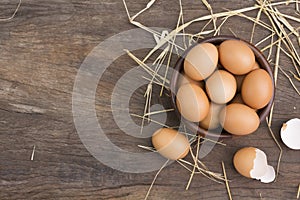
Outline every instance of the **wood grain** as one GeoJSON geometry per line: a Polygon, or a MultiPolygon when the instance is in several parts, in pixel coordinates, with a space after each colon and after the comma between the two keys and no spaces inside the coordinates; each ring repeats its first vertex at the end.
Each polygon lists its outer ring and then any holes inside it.
{"type": "MultiPolygon", "coordinates": [[[[0,199],[143,199],[153,179],[156,172],[135,174],[121,172],[104,165],[92,156],[86,149],[79,138],[73,121],[72,110],[72,94],[75,77],[81,64],[85,58],[99,43],[116,34],[136,27],[129,24],[122,1],[116,0],[87,1],[71,0],[55,0],[51,1],[35,0],[24,0],[15,18],[7,22],[0,22],[0,171],[0,199]],[[34,146],[36,147],[34,161],[29,160],[34,146]]],[[[283,146],[283,155],[279,177],[275,183],[265,184],[241,177],[234,169],[231,159],[235,151],[243,146],[255,146],[265,151],[271,165],[276,166],[279,151],[270,136],[266,124],[261,124],[260,129],[250,136],[225,140],[227,147],[218,146],[203,160],[210,169],[222,173],[221,161],[224,161],[230,183],[233,199],[260,199],[260,195],[265,199],[295,199],[300,178],[300,159],[299,152],[290,150],[283,146]]],[[[184,191],[190,174],[178,164],[174,163],[163,170],[152,189],[149,199],[227,199],[226,186],[211,181],[200,175],[195,176],[189,190],[184,191]]],[[[112,142],[124,149],[139,152],[138,144],[150,145],[150,139],[139,139],[128,136],[119,129],[113,119],[110,104],[111,93],[118,78],[136,64],[129,58],[123,55],[111,65],[99,83],[96,96],[96,106],[99,122],[112,142]]],[[[277,138],[282,123],[291,118],[300,116],[300,99],[291,87],[288,81],[283,75],[279,73],[272,128],[277,138]]],[[[148,26],[175,28],[179,9],[177,1],[157,1],[151,10],[137,19],[148,26]]],[[[231,34],[229,27],[242,38],[249,40],[252,27],[248,21],[239,17],[230,19],[221,32],[225,34],[231,34]]],[[[209,13],[200,1],[183,0],[184,17],[188,20],[209,13]]],[[[220,1],[211,1],[216,13],[226,8],[235,9],[253,5],[254,1],[220,1]]],[[[11,16],[19,0],[6,0],[0,2],[0,18],[11,16]]],[[[131,99],[131,111],[141,112],[144,102],[140,100],[144,90],[139,89],[131,99]]],[[[144,7],[148,1],[128,0],[129,12],[134,14],[144,7]]],[[[287,70],[294,70],[288,58],[282,57],[279,64],[287,70]]],[[[257,41],[269,34],[259,27],[253,41],[257,41]]],[[[190,26],[189,31],[198,31],[205,24],[200,23],[190,26]]],[[[170,124],[176,125],[178,121],[171,112],[169,118],[170,124]]],[[[281,10],[285,13],[291,13],[294,8],[292,5],[281,10]]],[[[141,58],[147,51],[134,51],[141,58]]],[[[166,106],[171,106],[167,99],[166,106]]],[[[162,101],[155,96],[157,102],[162,101]]],[[[299,81],[295,86],[300,87],[299,81]]],[[[250,15],[255,16],[254,11],[250,15]]]]}

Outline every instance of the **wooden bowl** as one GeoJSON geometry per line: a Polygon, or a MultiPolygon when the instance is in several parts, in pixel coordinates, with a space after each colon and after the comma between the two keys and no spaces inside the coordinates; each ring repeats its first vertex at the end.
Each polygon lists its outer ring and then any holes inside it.
{"type": "MultiPolygon", "coordinates": [[[[231,36],[219,35],[221,36],[216,36],[207,38],[200,40],[196,43],[188,48],[183,54],[177,61],[175,65],[174,71],[170,83],[170,87],[171,91],[176,91],[178,90],[177,86],[179,75],[183,70],[184,59],[191,48],[200,43],[211,43],[215,45],[220,45],[223,41],[228,40],[240,40],[244,42],[251,48],[255,55],[256,60],[262,69],[265,69],[271,77],[273,84],[273,94],[271,99],[269,103],[263,108],[257,111],[259,116],[260,122],[264,121],[269,113],[273,103],[274,97],[274,92],[275,90],[273,74],[269,63],[261,51],[255,47],[255,46],[244,40],[231,36]]],[[[186,119],[182,116],[182,121],[186,126],[189,129],[195,133],[199,134],[203,136],[209,136],[217,138],[229,138],[233,136],[232,134],[228,133],[224,130],[218,130],[220,129],[212,130],[207,130],[201,127],[200,127],[198,123],[191,122],[186,119]]],[[[181,116],[178,110],[176,103],[176,94],[173,92],[171,92],[172,104],[177,114],[181,119],[181,116]]]]}

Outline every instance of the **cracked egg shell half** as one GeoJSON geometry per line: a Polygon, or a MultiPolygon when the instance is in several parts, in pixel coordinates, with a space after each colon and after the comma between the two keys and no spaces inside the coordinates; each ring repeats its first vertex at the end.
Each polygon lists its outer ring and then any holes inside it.
{"type": "Polygon", "coordinates": [[[175,160],[183,158],[188,154],[190,147],[189,141],[188,140],[186,136],[173,129],[167,128],[162,128],[160,129],[159,129],[153,134],[152,139],[152,143],[157,152],[166,158],[173,160],[175,160]]]}
{"type": "Polygon", "coordinates": [[[296,150],[300,150],[300,120],[299,118],[296,118],[292,119],[283,124],[280,132],[283,143],[290,148],[296,150]]]}
{"type": "Polygon", "coordinates": [[[267,157],[265,153],[261,150],[253,147],[246,147],[237,151],[234,156],[233,161],[234,166],[237,171],[242,175],[248,178],[256,179],[259,180],[264,183],[269,183],[274,181],[276,176],[275,177],[275,172],[274,168],[267,163],[267,157]]]}

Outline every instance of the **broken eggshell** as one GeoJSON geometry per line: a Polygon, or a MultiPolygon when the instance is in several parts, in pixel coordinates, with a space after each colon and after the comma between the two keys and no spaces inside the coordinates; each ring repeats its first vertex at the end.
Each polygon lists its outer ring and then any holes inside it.
{"type": "Polygon", "coordinates": [[[283,124],[280,132],[283,143],[290,148],[296,150],[300,150],[300,131],[299,133],[300,127],[300,120],[299,118],[295,118],[293,119],[292,119],[283,124]]]}
{"type": "Polygon", "coordinates": [[[233,159],[233,163],[236,170],[242,175],[248,178],[251,178],[259,180],[264,183],[269,183],[274,181],[276,176],[275,175],[275,171],[273,167],[267,164],[267,157],[265,153],[259,149],[252,147],[245,147],[236,152],[233,159]]]}

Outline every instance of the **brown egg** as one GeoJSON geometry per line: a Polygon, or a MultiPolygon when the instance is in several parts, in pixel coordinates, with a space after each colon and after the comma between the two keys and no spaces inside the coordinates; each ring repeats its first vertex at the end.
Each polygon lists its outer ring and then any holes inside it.
{"type": "Polygon", "coordinates": [[[243,82],[241,91],[242,97],[245,103],[251,107],[255,109],[259,109],[265,107],[270,101],[273,95],[273,91],[274,89],[272,80],[270,76],[265,70],[261,69],[257,69],[252,71],[245,77],[245,78],[243,82]]]}
{"type": "Polygon", "coordinates": [[[203,128],[207,130],[216,128],[221,125],[220,124],[219,116],[220,112],[225,106],[225,104],[216,104],[212,102],[210,104],[210,108],[208,113],[206,117],[201,121],[200,121],[199,125],[203,128]]]}
{"type": "Polygon", "coordinates": [[[220,123],[223,124],[224,129],[228,132],[235,135],[246,135],[252,133],[259,127],[259,122],[260,124],[259,118],[257,114],[254,110],[247,106],[242,104],[237,103],[233,103],[228,105],[220,112],[219,120],[220,118],[220,123]]]}
{"type": "Polygon", "coordinates": [[[251,178],[259,180],[264,183],[269,183],[275,180],[275,172],[274,168],[267,163],[267,157],[265,153],[259,149],[252,147],[246,147],[237,151],[234,156],[233,161],[234,166],[237,171],[242,175],[248,178],[251,178]]]}
{"type": "Polygon", "coordinates": [[[206,84],[206,90],[208,95],[211,100],[212,101],[219,104],[224,104],[230,101],[234,96],[236,92],[237,84],[236,86],[236,81],[233,75],[228,72],[224,70],[217,70],[207,79],[206,84]]]}
{"type": "Polygon", "coordinates": [[[184,74],[179,75],[178,80],[177,88],[178,87],[179,87],[183,85],[192,83],[198,85],[203,89],[204,89],[204,81],[196,81],[190,78],[190,77],[183,73],[184,74]]]}
{"type": "Polygon", "coordinates": [[[250,48],[245,42],[238,40],[227,40],[223,42],[222,42],[219,48],[219,55],[221,64],[230,72],[236,75],[242,75],[247,73],[250,72],[253,67],[255,63],[255,56],[253,52],[250,48]]]}
{"type": "Polygon", "coordinates": [[[200,43],[195,46],[190,50],[185,58],[184,63],[184,72],[191,78],[195,80],[199,81],[203,80],[212,74],[215,69],[216,69],[218,61],[218,51],[216,47],[213,44],[209,43],[200,43]]]}
{"type": "Polygon", "coordinates": [[[207,97],[205,93],[201,87],[197,85],[193,84],[186,84],[181,86],[178,90],[176,97],[176,104],[181,115],[188,120],[194,122],[198,122],[202,120],[207,116],[209,109],[209,102],[207,97]]]}
{"type": "Polygon", "coordinates": [[[156,150],[163,156],[169,159],[174,160],[180,159],[185,157],[188,153],[190,148],[190,145],[188,140],[186,136],[182,134],[175,130],[168,128],[161,128],[154,133],[152,137],[152,143],[156,150]]]}
{"type": "Polygon", "coordinates": [[[255,149],[257,148],[249,147],[247,148],[245,148],[241,149],[235,153],[233,160],[233,164],[234,164],[236,170],[242,175],[249,178],[252,178],[250,174],[250,172],[253,168],[254,164],[254,162],[253,162],[256,156],[256,152],[255,149]]]}

